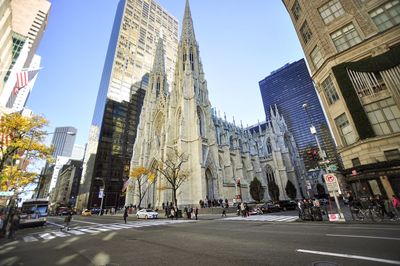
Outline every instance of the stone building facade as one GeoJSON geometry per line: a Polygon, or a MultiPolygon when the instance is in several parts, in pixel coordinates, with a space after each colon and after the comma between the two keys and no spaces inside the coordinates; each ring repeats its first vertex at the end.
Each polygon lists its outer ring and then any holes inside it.
{"type": "MultiPolygon", "coordinates": [[[[206,196],[210,199],[227,199],[231,201],[241,193],[243,201],[250,201],[249,184],[256,177],[265,189],[264,200],[289,199],[285,189],[289,180],[296,189],[295,197],[300,197],[298,178],[304,173],[293,137],[288,130],[284,119],[280,114],[276,107],[271,107],[271,119],[264,128],[259,127],[255,129],[239,127],[218,116],[212,108],[209,100],[207,84],[201,61],[188,2],[186,2],[181,38],[179,43],[173,84],[170,91],[165,69],[163,39],[159,40],[153,66],[149,79],[149,86],[145,97],[131,163],[131,169],[142,166],[152,169],[157,161],[163,160],[174,150],[189,157],[183,167],[190,173],[189,179],[178,189],[178,205],[195,205],[206,196]]],[[[165,189],[166,183],[159,175],[155,180],[141,205],[161,206],[163,202],[172,201],[172,190],[165,189]]],[[[127,189],[125,204],[138,204],[137,187],[131,182],[127,189]]]]}
{"type": "Polygon", "coordinates": [[[296,0],[283,0],[287,10],[291,17],[307,59],[309,67],[337,143],[339,153],[344,165],[346,178],[352,189],[357,194],[382,195],[389,198],[400,193],[400,44],[400,1],[394,0],[326,0],[322,1],[296,0]]]}

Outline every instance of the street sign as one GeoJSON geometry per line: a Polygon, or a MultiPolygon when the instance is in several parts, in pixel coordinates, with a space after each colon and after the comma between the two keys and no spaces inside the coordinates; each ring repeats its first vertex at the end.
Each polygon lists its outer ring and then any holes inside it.
{"type": "Polygon", "coordinates": [[[340,217],[339,214],[335,213],[331,214],[328,214],[329,218],[329,221],[339,221],[340,217]]]}
{"type": "Polygon", "coordinates": [[[329,169],[332,171],[336,171],[337,169],[337,165],[333,164],[331,164],[330,166],[329,164],[329,169]]]}
{"type": "Polygon", "coordinates": [[[0,191],[0,196],[13,196],[14,192],[12,191],[0,191]]]}
{"type": "Polygon", "coordinates": [[[103,198],[104,194],[104,189],[100,189],[99,191],[99,195],[98,198],[103,198]]]}
{"type": "Polygon", "coordinates": [[[339,185],[336,176],[333,174],[325,174],[324,177],[325,182],[328,189],[328,192],[337,191],[339,191],[339,185]]]}

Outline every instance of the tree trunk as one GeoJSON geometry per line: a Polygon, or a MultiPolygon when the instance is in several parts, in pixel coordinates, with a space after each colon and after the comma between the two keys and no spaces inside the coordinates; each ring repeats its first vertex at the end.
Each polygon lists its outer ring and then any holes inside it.
{"type": "Polygon", "coordinates": [[[175,188],[173,188],[173,199],[176,209],[178,207],[177,203],[177,199],[176,195],[177,189],[175,188]]]}

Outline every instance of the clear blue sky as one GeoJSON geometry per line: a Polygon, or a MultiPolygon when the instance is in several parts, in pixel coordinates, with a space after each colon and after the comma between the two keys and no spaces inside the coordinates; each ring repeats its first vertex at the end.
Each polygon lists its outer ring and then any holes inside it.
{"type": "MultiPolygon", "coordinates": [[[[191,0],[190,3],[197,41],[200,47],[200,53],[208,85],[209,95],[212,105],[221,111],[221,116],[225,111],[229,121],[234,115],[237,125],[242,120],[244,126],[254,124],[265,119],[258,82],[270,74],[274,70],[289,62],[296,61],[304,57],[303,53],[289,16],[281,0],[191,0]]],[[[42,58],[43,67],[27,104],[35,113],[44,115],[50,122],[49,132],[59,126],[75,126],[78,130],[76,144],[86,144],[100,81],[105,56],[118,0],[73,0],[61,1],[53,1],[48,26],[37,52],[42,58]]],[[[157,2],[165,8],[181,22],[183,16],[185,0],[158,0],[157,2]]]]}

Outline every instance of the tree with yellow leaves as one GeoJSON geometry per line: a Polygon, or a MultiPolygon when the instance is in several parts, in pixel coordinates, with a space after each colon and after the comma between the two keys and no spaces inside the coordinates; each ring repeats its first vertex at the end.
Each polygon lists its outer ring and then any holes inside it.
{"type": "Polygon", "coordinates": [[[40,116],[25,117],[18,113],[4,114],[0,119],[0,187],[2,191],[15,191],[23,189],[27,185],[31,183],[37,175],[26,171],[29,164],[39,159],[49,159],[51,154],[51,149],[43,143],[47,132],[42,129],[48,124],[46,119],[40,116]]]}
{"type": "Polygon", "coordinates": [[[134,195],[138,197],[139,199],[138,208],[140,208],[141,203],[146,194],[155,180],[155,173],[154,173],[149,169],[142,166],[141,166],[134,168],[130,173],[130,178],[133,182],[135,184],[136,188],[134,191],[134,195]]]}
{"type": "Polygon", "coordinates": [[[39,174],[27,171],[27,166],[39,159],[45,159],[49,158],[52,152],[50,148],[43,144],[44,139],[47,134],[43,129],[48,123],[46,119],[40,116],[23,116],[18,113],[13,113],[9,114],[4,114],[0,119],[0,189],[3,191],[13,191],[14,193],[9,202],[10,211],[7,214],[5,222],[1,234],[5,234],[6,230],[9,226],[9,221],[13,214],[13,208],[15,204],[15,200],[20,192],[29,184],[33,182],[35,178],[39,174]]]}

